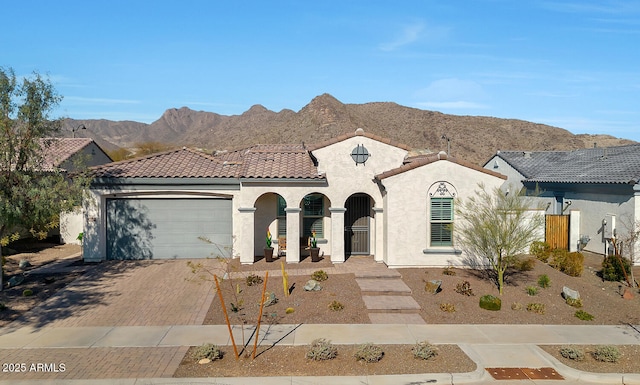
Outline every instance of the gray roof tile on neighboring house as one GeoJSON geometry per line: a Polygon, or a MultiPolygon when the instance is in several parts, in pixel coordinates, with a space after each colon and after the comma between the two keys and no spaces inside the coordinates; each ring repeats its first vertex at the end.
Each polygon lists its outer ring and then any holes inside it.
{"type": "Polygon", "coordinates": [[[501,151],[496,154],[524,176],[528,182],[537,183],[553,182],[562,183],[593,183],[634,184],[640,182],[640,144],[635,144],[615,147],[582,149],[570,151],[536,152],[510,151],[501,151]]]}

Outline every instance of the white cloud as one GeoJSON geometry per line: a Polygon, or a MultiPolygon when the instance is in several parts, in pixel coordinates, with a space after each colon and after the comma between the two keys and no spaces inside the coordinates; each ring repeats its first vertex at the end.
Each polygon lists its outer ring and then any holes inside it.
{"type": "Polygon", "coordinates": [[[378,48],[383,51],[393,51],[421,40],[440,40],[447,36],[449,30],[447,28],[436,26],[429,26],[422,22],[417,22],[405,25],[396,37],[387,42],[379,44],[378,48]]]}

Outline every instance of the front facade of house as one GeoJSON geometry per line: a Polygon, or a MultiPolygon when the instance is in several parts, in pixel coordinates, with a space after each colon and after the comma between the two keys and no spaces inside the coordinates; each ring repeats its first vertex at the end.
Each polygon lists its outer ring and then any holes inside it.
{"type": "MultiPolygon", "coordinates": [[[[605,148],[593,148],[570,151],[536,152],[509,151],[499,152],[485,164],[485,168],[502,173],[509,178],[502,188],[516,191],[524,188],[540,202],[548,214],[571,215],[569,251],[584,250],[602,254],[613,252],[611,238],[620,239],[640,222],[640,144],[605,148]]],[[[636,255],[640,255],[638,245],[636,245],[636,255]]]]}
{"type": "Polygon", "coordinates": [[[506,178],[499,174],[447,157],[444,153],[411,157],[406,147],[358,130],[354,134],[342,136],[316,146],[292,145],[258,145],[239,151],[212,156],[185,149],[97,167],[85,224],[84,254],[85,260],[169,258],[239,257],[242,263],[253,263],[263,255],[267,230],[272,234],[275,253],[283,256],[288,263],[296,263],[309,254],[309,237],[314,231],[321,255],[337,264],[354,255],[373,255],[375,260],[391,266],[442,266],[462,264],[463,252],[456,247],[454,200],[474,193],[480,182],[490,188],[500,186],[506,178]]]}

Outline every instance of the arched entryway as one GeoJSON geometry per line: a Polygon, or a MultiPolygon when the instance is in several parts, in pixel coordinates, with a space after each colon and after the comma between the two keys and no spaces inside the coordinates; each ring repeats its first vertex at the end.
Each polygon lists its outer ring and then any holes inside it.
{"type": "Polygon", "coordinates": [[[345,204],[346,209],[344,222],[345,226],[344,236],[345,256],[358,255],[371,255],[371,223],[372,201],[371,197],[366,194],[354,194],[348,198],[345,204]]]}

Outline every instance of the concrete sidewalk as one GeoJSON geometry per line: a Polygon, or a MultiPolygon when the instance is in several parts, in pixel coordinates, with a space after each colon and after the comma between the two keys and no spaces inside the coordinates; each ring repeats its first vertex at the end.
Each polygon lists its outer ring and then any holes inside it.
{"type": "MultiPolygon", "coordinates": [[[[593,344],[640,345],[639,327],[627,326],[482,325],[377,325],[373,324],[353,325],[305,325],[266,325],[261,328],[260,345],[306,345],[316,338],[327,338],[335,344],[354,344],[368,342],[380,344],[413,344],[418,341],[427,340],[434,344],[457,344],[479,367],[471,373],[341,377],[272,377],[259,379],[264,385],[277,384],[361,384],[482,383],[498,382],[506,385],[512,381],[494,380],[484,368],[554,368],[566,381],[550,380],[517,380],[517,384],[578,383],[597,383],[640,384],[640,374],[597,374],[580,372],[564,366],[535,345],[593,344]]],[[[54,380],[47,379],[47,383],[60,384],[246,384],[257,379],[239,378],[177,379],[169,378],[172,369],[181,359],[187,347],[208,342],[224,346],[231,342],[225,325],[177,325],[170,326],[68,327],[47,327],[39,329],[28,327],[1,330],[0,335],[0,354],[5,362],[16,362],[16,353],[22,359],[52,361],[59,352],[79,350],[91,356],[104,348],[133,350],[140,353],[139,359],[150,352],[163,350],[169,354],[151,374],[139,368],[135,379],[82,379],[62,378],[54,380]]],[[[9,379],[2,373],[0,384],[39,384],[43,380],[27,379],[14,374],[9,379]]],[[[240,327],[234,327],[234,333],[240,333],[240,327]]],[[[132,375],[137,368],[131,368],[132,375]]]]}

